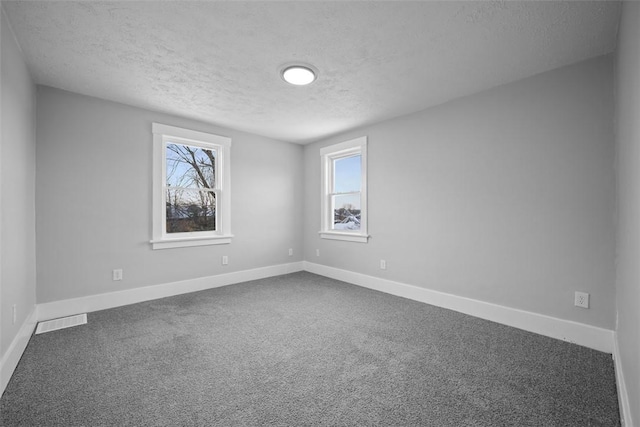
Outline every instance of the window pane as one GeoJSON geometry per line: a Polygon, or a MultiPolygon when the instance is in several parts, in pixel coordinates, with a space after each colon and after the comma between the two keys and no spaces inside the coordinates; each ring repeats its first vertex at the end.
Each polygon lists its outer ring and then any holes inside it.
{"type": "Polygon", "coordinates": [[[215,150],[199,148],[180,144],[168,143],[166,149],[166,185],[172,187],[195,188],[215,188],[215,158],[216,154],[215,150]]]}
{"type": "Polygon", "coordinates": [[[354,156],[338,159],[333,161],[334,171],[334,188],[332,193],[337,193],[356,192],[361,190],[361,155],[356,155],[354,156]]]}
{"type": "Polygon", "coordinates": [[[332,200],[332,209],[334,214],[333,229],[336,230],[360,230],[361,211],[360,202],[360,194],[351,194],[347,195],[337,195],[331,196],[332,200]]]}
{"type": "Polygon", "coordinates": [[[216,230],[216,200],[215,193],[210,191],[203,191],[187,189],[174,189],[168,188],[166,191],[166,233],[174,233],[204,231],[212,231],[216,230]]]}

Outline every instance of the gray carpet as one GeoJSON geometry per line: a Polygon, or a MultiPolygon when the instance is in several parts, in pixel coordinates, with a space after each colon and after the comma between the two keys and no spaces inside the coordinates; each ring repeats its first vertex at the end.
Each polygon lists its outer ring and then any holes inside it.
{"type": "Polygon", "coordinates": [[[88,324],[33,337],[0,402],[1,420],[4,426],[255,426],[260,425],[301,426],[316,425],[339,426],[615,426],[620,425],[613,364],[610,355],[436,307],[361,288],[308,273],[297,273],[92,313],[88,324]]]}

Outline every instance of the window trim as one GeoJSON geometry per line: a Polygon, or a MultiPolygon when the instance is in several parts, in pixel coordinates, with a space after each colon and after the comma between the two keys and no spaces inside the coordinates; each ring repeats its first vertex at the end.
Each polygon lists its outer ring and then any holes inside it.
{"type": "Polygon", "coordinates": [[[154,250],[159,249],[224,244],[230,244],[232,239],[230,219],[231,208],[230,201],[230,156],[231,138],[157,123],[152,123],[153,139],[153,176],[152,217],[153,237],[150,242],[154,250]],[[216,186],[215,190],[216,198],[216,230],[185,233],[180,233],[176,236],[166,233],[166,194],[164,190],[166,178],[166,148],[167,142],[171,142],[216,150],[216,186]]]}
{"type": "Polygon", "coordinates": [[[328,239],[363,243],[367,243],[369,238],[368,231],[367,179],[367,136],[361,137],[325,147],[320,149],[321,165],[321,224],[319,234],[321,238],[328,239]],[[357,231],[338,231],[332,230],[331,225],[333,221],[333,213],[331,210],[331,198],[333,186],[333,162],[338,159],[347,157],[360,154],[361,158],[361,215],[360,222],[361,228],[357,231]]]}

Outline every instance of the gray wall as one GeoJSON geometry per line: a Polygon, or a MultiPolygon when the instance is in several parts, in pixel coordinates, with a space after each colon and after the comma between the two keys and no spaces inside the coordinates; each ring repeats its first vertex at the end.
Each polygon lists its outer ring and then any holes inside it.
{"type": "Polygon", "coordinates": [[[528,78],[417,113],[356,130],[305,147],[305,257],[309,261],[444,292],[606,328],[614,328],[614,224],[613,61],[609,55],[528,78]],[[369,231],[373,238],[366,244],[319,239],[320,147],[364,135],[369,136],[369,231]],[[592,308],[587,310],[573,307],[575,290],[590,292],[592,308]],[[387,270],[379,270],[379,259],[387,260],[387,270]]]}
{"type": "Polygon", "coordinates": [[[41,303],[219,274],[302,260],[302,165],[303,147],[296,145],[123,105],[46,87],[38,87],[37,132],[37,232],[38,236],[37,257],[38,286],[37,301],[41,303]],[[151,250],[152,143],[151,122],[157,122],[231,137],[232,232],[235,236],[231,245],[224,245],[158,250],[151,250]],[[112,282],[111,271],[116,268],[124,269],[124,281],[112,282]],[[221,255],[229,255],[229,266],[221,266],[221,255]],[[294,257],[288,255],[288,248],[294,248],[294,257]]]}
{"type": "Polygon", "coordinates": [[[617,333],[620,363],[624,375],[634,422],[640,424],[640,250],[640,122],[638,118],[640,114],[640,2],[624,2],[619,33],[616,76],[616,117],[618,198],[617,203],[618,220],[617,235],[617,333]]]}
{"type": "Polygon", "coordinates": [[[35,305],[36,286],[35,239],[35,88],[4,13],[2,11],[1,36],[1,91],[0,191],[0,356],[4,355],[27,317],[35,305]],[[13,325],[12,310],[14,303],[17,307],[17,321],[13,325]]]}

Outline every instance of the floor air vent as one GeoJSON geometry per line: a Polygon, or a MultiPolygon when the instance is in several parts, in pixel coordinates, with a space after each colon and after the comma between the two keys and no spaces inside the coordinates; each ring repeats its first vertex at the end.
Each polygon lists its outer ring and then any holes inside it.
{"type": "Polygon", "coordinates": [[[82,314],[51,320],[43,322],[39,322],[36,330],[36,334],[39,334],[80,325],[87,324],[87,313],[82,314]]]}

